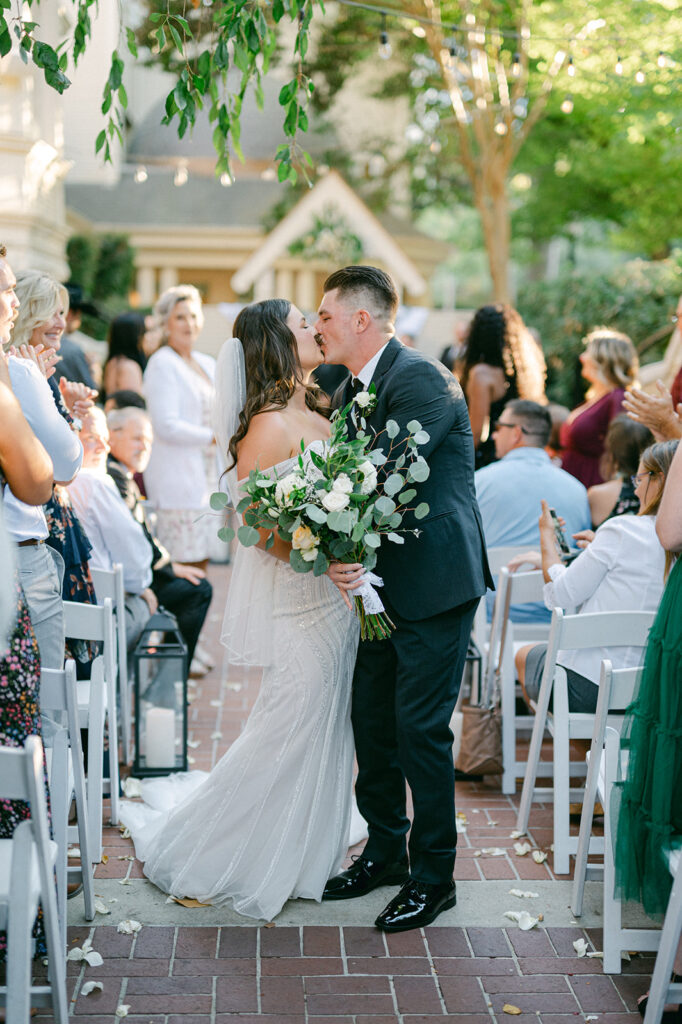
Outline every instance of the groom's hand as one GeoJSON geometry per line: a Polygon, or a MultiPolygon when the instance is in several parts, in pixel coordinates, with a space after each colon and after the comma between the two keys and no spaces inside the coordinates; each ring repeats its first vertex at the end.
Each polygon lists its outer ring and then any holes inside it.
{"type": "Polygon", "coordinates": [[[360,580],[365,573],[365,569],[363,565],[358,563],[346,564],[333,561],[326,573],[339,590],[344,601],[349,609],[352,610],[352,605],[349,597],[348,592],[357,588],[360,580]]]}

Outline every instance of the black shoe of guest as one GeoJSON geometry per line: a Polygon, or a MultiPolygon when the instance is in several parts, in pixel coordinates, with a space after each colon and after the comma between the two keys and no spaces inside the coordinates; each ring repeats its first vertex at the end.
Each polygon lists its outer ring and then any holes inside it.
{"type": "Polygon", "coordinates": [[[378,862],[361,855],[352,859],[353,863],[348,869],[333,877],[327,882],[322,896],[322,900],[336,900],[349,899],[363,896],[380,886],[402,884],[410,877],[407,859],[396,862],[378,862]]]}
{"type": "Polygon", "coordinates": [[[397,932],[421,927],[432,923],[440,913],[455,906],[456,902],[456,886],[454,881],[442,884],[427,883],[411,879],[403,886],[400,892],[388,905],[375,921],[376,927],[387,932],[397,932]]]}

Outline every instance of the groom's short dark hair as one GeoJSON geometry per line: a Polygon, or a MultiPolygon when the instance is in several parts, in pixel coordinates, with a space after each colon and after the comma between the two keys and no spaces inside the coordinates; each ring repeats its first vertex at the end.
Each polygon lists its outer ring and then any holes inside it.
{"type": "Polygon", "coordinates": [[[324,283],[324,293],[337,289],[341,298],[351,297],[372,306],[369,310],[375,317],[385,319],[393,322],[397,311],[399,299],[396,287],[391,277],[379,268],[368,266],[348,266],[332,273],[324,283]]]}

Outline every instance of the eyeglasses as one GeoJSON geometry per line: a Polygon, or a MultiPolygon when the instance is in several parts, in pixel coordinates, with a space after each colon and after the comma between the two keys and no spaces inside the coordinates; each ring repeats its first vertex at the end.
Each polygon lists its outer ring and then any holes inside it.
{"type": "Polygon", "coordinates": [[[632,475],[630,479],[634,488],[637,488],[643,479],[656,475],[653,471],[648,471],[642,474],[632,475]]]}
{"type": "Polygon", "coordinates": [[[490,431],[491,435],[502,428],[513,428],[518,427],[525,436],[540,436],[540,432],[529,430],[522,425],[518,423],[500,421],[496,421],[491,424],[490,431]]]}

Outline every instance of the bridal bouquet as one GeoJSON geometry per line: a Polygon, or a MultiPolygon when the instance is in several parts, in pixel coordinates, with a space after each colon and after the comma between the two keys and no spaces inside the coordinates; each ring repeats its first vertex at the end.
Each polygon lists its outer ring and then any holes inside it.
{"type": "MultiPolygon", "coordinates": [[[[389,419],[382,430],[370,435],[364,418],[375,400],[372,390],[359,393],[347,407],[332,414],[330,438],[317,450],[302,443],[296,466],[281,477],[273,470],[253,470],[242,486],[244,495],[236,510],[243,515],[244,523],[236,532],[238,541],[248,547],[261,541],[261,531],[267,531],[266,550],[273,546],[275,534],[291,544],[290,565],[297,572],[324,575],[332,561],[362,564],[367,571],[354,595],[363,639],[386,638],[394,628],[374,587],[383,583],[373,572],[382,541],[403,545],[406,532],[419,536],[419,530],[403,527],[404,515],[409,512],[418,521],[427,515],[430,507],[424,502],[412,504],[418,493],[415,485],[427,479],[430,467],[417,450],[430,439],[417,420],[407,423],[407,436],[396,442],[400,429],[398,423],[389,419]],[[349,439],[346,420],[349,414],[359,429],[355,439],[349,439]]],[[[220,512],[230,503],[225,493],[212,494],[211,507],[220,512]]],[[[219,530],[220,539],[229,543],[236,531],[225,526],[219,530]]]]}

